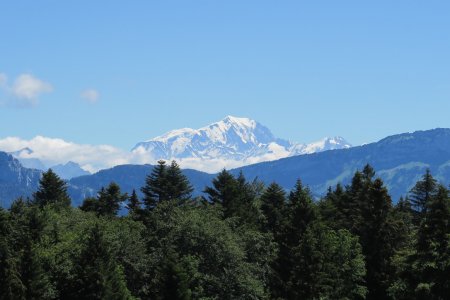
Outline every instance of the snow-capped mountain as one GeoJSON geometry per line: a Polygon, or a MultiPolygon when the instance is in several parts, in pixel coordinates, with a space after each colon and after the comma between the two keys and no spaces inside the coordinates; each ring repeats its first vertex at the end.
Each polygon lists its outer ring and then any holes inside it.
{"type": "Polygon", "coordinates": [[[224,168],[230,169],[260,162],[275,160],[286,157],[329,150],[347,148],[352,146],[341,137],[325,138],[317,142],[309,144],[297,143],[275,137],[268,128],[251,119],[228,116],[220,121],[198,129],[185,128],[171,131],[163,135],[138,144],[130,151],[120,149],[110,145],[99,145],[79,144],[58,138],[39,136],[26,140],[16,137],[8,137],[0,140],[0,151],[8,152],[26,167],[45,171],[50,167],[63,178],[68,179],[101,170],[124,164],[155,164],[159,159],[170,160],[176,160],[180,163],[181,167],[214,173],[224,168]]]}
{"type": "Polygon", "coordinates": [[[185,128],[171,131],[163,135],[138,144],[132,149],[133,153],[145,154],[155,161],[159,159],[170,160],[175,159],[180,161],[195,162],[206,162],[223,163],[218,167],[235,167],[258,162],[273,160],[285,157],[351,147],[352,146],[341,137],[325,138],[315,143],[307,144],[295,143],[275,137],[268,128],[251,119],[228,116],[222,120],[199,129],[185,128]]]}

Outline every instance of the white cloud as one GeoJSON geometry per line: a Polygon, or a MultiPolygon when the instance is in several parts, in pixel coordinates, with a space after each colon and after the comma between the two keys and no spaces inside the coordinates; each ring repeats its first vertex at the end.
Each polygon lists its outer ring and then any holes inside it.
{"type": "Polygon", "coordinates": [[[108,145],[100,145],[78,144],[72,142],[68,142],[61,139],[37,136],[30,140],[27,140],[16,137],[8,137],[0,140],[0,151],[11,152],[19,150],[27,147],[34,151],[30,154],[24,153],[22,158],[36,158],[42,161],[45,166],[49,167],[54,165],[71,161],[78,163],[85,169],[92,172],[100,169],[109,168],[116,165],[125,164],[131,161],[130,153],[108,145]]]}
{"type": "MultiPolygon", "coordinates": [[[[0,151],[13,152],[26,148],[32,149],[31,153],[24,151],[21,154],[21,158],[35,158],[40,160],[47,168],[59,164],[64,164],[70,161],[76,162],[84,169],[92,173],[102,169],[110,168],[114,166],[126,164],[155,164],[158,159],[151,156],[150,153],[138,148],[130,152],[108,145],[100,145],[78,144],[60,139],[37,136],[29,140],[23,139],[16,137],[7,137],[0,140],[0,151]]],[[[174,159],[179,163],[182,168],[189,168],[211,173],[217,172],[224,168],[230,169],[250,164],[274,159],[276,157],[255,157],[244,160],[204,159],[196,158],[174,159]]]]}
{"type": "Polygon", "coordinates": [[[53,89],[51,85],[35,77],[30,74],[22,74],[17,77],[14,83],[11,88],[12,94],[19,99],[24,100],[25,104],[36,104],[38,98],[40,94],[45,93],[50,93],[53,89]]]}
{"type": "Polygon", "coordinates": [[[12,84],[8,84],[8,78],[6,74],[0,72],[0,87],[3,92],[5,100],[3,101],[6,103],[22,106],[33,106],[37,104],[39,96],[44,93],[48,93],[53,91],[53,87],[48,83],[37,78],[30,74],[25,73],[20,75],[16,78],[12,84]]]}
{"type": "Polygon", "coordinates": [[[92,104],[97,102],[98,101],[100,97],[100,94],[97,90],[93,89],[85,89],[81,94],[81,98],[92,104]]]}

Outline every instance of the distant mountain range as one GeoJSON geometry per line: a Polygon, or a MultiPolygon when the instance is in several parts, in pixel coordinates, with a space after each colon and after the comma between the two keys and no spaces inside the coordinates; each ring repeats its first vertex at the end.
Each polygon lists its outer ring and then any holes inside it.
{"type": "MultiPolygon", "coordinates": [[[[268,184],[275,181],[288,190],[294,186],[296,180],[300,179],[309,186],[316,197],[321,197],[329,186],[334,186],[338,183],[348,184],[356,171],[361,170],[368,163],[372,165],[376,171],[378,176],[382,178],[389,189],[395,203],[401,195],[405,195],[429,168],[434,176],[441,182],[446,185],[450,183],[450,129],[436,129],[401,134],[388,137],[377,142],[356,147],[295,156],[273,161],[255,164],[231,170],[233,174],[238,175],[241,170],[248,180],[256,178],[268,184]]],[[[141,166],[121,166],[122,172],[119,178],[115,169],[100,171],[102,179],[101,184],[94,177],[95,175],[81,177],[71,180],[69,184],[79,187],[79,180],[83,179],[83,187],[95,186],[94,192],[100,186],[111,181],[123,182],[130,192],[132,187],[137,189],[143,185],[145,177],[145,171],[139,176],[130,176],[126,174],[134,174],[141,166]]],[[[195,177],[190,179],[199,194],[215,175],[198,172],[195,177]]]]}
{"type": "Polygon", "coordinates": [[[198,129],[185,128],[171,131],[163,135],[137,144],[131,151],[148,156],[155,162],[160,159],[181,161],[182,166],[184,161],[202,163],[218,164],[222,167],[231,166],[241,166],[264,161],[269,161],[291,156],[337,149],[350,148],[350,144],[342,137],[326,138],[314,143],[309,144],[295,143],[275,137],[269,129],[252,119],[228,116],[222,120],[198,129]]]}
{"type": "Polygon", "coordinates": [[[433,129],[435,130],[420,131],[396,135],[385,138],[378,142],[352,148],[291,157],[275,161],[256,164],[233,170],[235,174],[241,170],[249,178],[257,177],[267,183],[275,181],[287,189],[292,188],[297,178],[301,179],[305,184],[309,185],[314,194],[318,196],[323,195],[328,187],[341,183],[345,184],[349,183],[355,171],[360,170],[368,163],[374,167],[377,176],[384,180],[395,203],[401,195],[405,195],[421,177],[425,173],[426,169],[430,169],[433,176],[444,185],[450,184],[450,129],[433,129]]]}
{"type": "Polygon", "coordinates": [[[60,176],[67,179],[89,174],[87,171],[94,172],[121,164],[155,164],[159,160],[176,160],[184,167],[212,173],[219,171],[223,168],[235,168],[260,162],[276,160],[281,158],[336,149],[348,148],[352,146],[343,137],[324,138],[316,142],[308,144],[293,142],[275,137],[268,128],[251,119],[228,116],[222,120],[198,129],[183,128],[171,131],[161,136],[142,142],[137,143],[130,151],[125,151],[109,145],[81,145],[59,139],[38,136],[29,141],[18,138],[8,138],[0,141],[3,148],[20,161],[24,167],[46,170],[51,167],[60,176]]]}
{"type": "MultiPolygon", "coordinates": [[[[450,129],[435,129],[391,136],[374,143],[346,149],[331,150],[318,153],[298,155],[273,161],[260,163],[231,170],[235,175],[242,171],[249,181],[258,178],[267,184],[275,180],[287,190],[292,188],[296,180],[300,178],[305,184],[309,185],[314,195],[319,196],[324,194],[328,186],[333,186],[340,182],[344,184],[348,183],[356,170],[361,169],[368,163],[372,165],[388,187],[395,202],[401,195],[405,195],[428,168],[439,181],[446,185],[450,184],[450,129]]],[[[152,169],[152,165],[124,165],[101,171],[95,174],[74,178],[69,181],[69,191],[76,205],[80,203],[84,197],[94,195],[102,187],[115,180],[125,191],[130,193],[132,189],[138,190],[144,185],[145,177],[152,169]]],[[[36,189],[40,171],[25,168],[15,159],[10,155],[0,152],[0,201],[3,206],[8,206],[11,200],[20,195],[30,195],[36,189]]],[[[183,170],[195,188],[195,194],[200,195],[205,186],[210,185],[215,175],[193,170],[183,170]]]]}
{"type": "Polygon", "coordinates": [[[40,160],[38,158],[30,157],[33,154],[33,150],[27,147],[16,151],[9,153],[21,163],[24,167],[37,170],[46,171],[50,168],[59,176],[64,179],[69,179],[80,176],[92,174],[82,169],[80,165],[71,161],[64,164],[59,164],[51,166],[47,166],[40,160]]]}

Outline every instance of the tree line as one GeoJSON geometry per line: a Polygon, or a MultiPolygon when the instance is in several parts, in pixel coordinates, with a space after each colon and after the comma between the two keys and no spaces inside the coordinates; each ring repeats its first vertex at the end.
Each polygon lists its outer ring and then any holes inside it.
{"type": "Polygon", "coordinates": [[[249,181],[241,174],[235,176],[223,169],[205,190],[203,197],[192,197],[193,188],[176,163],[167,164],[161,160],[148,176],[142,189],[142,199],[135,190],[128,196],[115,182],[101,189],[95,197],[86,198],[79,208],[72,207],[66,184],[51,169],[44,173],[38,189],[30,199],[17,198],[8,210],[0,209],[0,299],[448,299],[450,292],[450,201],[448,188],[437,182],[428,170],[407,195],[394,205],[386,187],[370,165],[355,173],[349,185],[331,187],[322,199],[315,201],[309,189],[299,179],[289,193],[275,182],[267,186],[257,180],[249,181]],[[126,215],[118,214],[124,207],[129,211],[126,215]]]}

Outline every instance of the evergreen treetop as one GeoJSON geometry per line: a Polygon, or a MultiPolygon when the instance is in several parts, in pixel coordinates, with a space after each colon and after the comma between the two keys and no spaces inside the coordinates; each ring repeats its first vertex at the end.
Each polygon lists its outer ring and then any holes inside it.
{"type": "Polygon", "coordinates": [[[71,202],[70,198],[67,193],[67,186],[66,182],[50,169],[48,171],[43,173],[39,183],[38,191],[34,193],[33,198],[33,202],[41,208],[49,204],[59,207],[64,207],[66,208],[70,206],[71,202]]]}

